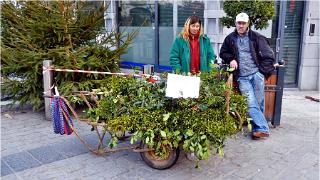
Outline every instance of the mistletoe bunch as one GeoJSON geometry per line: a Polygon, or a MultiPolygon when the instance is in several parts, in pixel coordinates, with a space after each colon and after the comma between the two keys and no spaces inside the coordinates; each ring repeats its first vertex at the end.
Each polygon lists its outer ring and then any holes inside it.
{"type": "Polygon", "coordinates": [[[208,159],[210,155],[210,150],[215,149],[222,155],[224,142],[227,137],[239,131],[242,125],[236,117],[231,114],[236,112],[245,120],[247,109],[245,99],[242,95],[231,93],[230,103],[226,103],[228,88],[221,72],[217,71],[210,73],[203,73],[199,76],[201,80],[200,95],[198,99],[173,99],[165,96],[165,81],[153,83],[147,78],[121,77],[114,76],[105,79],[100,82],[102,86],[98,91],[104,92],[104,96],[98,100],[97,106],[87,112],[88,118],[92,121],[106,123],[105,130],[111,133],[112,137],[109,143],[110,147],[116,146],[118,141],[116,133],[120,131],[125,131],[132,132],[131,143],[135,143],[139,138],[151,148],[155,149],[157,155],[164,156],[168,153],[166,147],[177,148],[180,144],[186,152],[194,153],[199,160],[208,159]],[[230,113],[226,112],[226,106],[230,106],[230,113]]]}

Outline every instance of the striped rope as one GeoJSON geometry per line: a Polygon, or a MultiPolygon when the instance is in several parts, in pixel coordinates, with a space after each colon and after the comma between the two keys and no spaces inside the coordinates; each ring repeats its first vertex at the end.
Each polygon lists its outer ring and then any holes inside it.
{"type": "Polygon", "coordinates": [[[52,94],[50,93],[54,87],[54,85],[52,85],[48,90],[43,92],[43,94],[47,95],[45,94],[49,93],[52,94]]]}
{"type": "Polygon", "coordinates": [[[123,73],[119,73],[105,72],[95,71],[79,70],[68,69],[54,68],[53,67],[47,68],[43,67],[43,73],[47,72],[48,71],[66,72],[73,72],[80,73],[97,74],[113,75],[126,76],[143,77],[147,77],[147,78],[151,77],[156,80],[160,80],[160,77],[156,75],[144,74],[137,74],[123,73]]]}
{"type": "Polygon", "coordinates": [[[74,127],[73,126],[73,122],[68,110],[66,104],[65,106],[65,101],[64,103],[63,99],[60,98],[60,107],[64,113],[63,115],[68,117],[63,117],[64,127],[64,133],[68,135],[72,134],[73,131],[71,127],[70,126],[74,127]],[[68,120],[70,123],[70,124],[67,122],[68,120]]]}

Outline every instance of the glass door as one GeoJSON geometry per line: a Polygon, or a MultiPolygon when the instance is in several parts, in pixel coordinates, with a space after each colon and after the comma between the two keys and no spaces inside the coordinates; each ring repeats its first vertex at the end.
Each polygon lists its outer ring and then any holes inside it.
{"type": "Polygon", "coordinates": [[[164,66],[169,66],[170,64],[169,60],[169,56],[174,37],[173,34],[173,2],[171,2],[159,1],[159,28],[159,65],[164,66]]]}
{"type": "Polygon", "coordinates": [[[298,73],[299,69],[298,69],[300,61],[300,50],[302,29],[303,17],[304,5],[304,1],[299,1],[292,0],[288,1],[280,1],[279,25],[279,36],[280,40],[279,45],[279,53],[277,57],[278,61],[283,60],[285,63],[285,71],[284,82],[287,87],[296,87],[297,85],[298,73]]]}
{"type": "Polygon", "coordinates": [[[286,11],[284,31],[283,54],[283,58],[286,63],[285,76],[284,82],[288,85],[294,85],[294,87],[297,83],[298,73],[298,68],[300,60],[300,49],[302,29],[303,14],[304,6],[304,2],[302,1],[297,1],[289,0],[291,1],[287,1],[286,6],[287,10],[286,11]]]}
{"type": "Polygon", "coordinates": [[[150,1],[119,1],[119,19],[120,25],[118,30],[126,32],[131,32],[139,29],[139,32],[133,42],[129,47],[127,53],[121,56],[121,59],[124,61],[147,64],[155,64],[154,58],[155,54],[155,35],[154,37],[155,31],[155,5],[154,1],[148,0],[150,1]]]}
{"type": "Polygon", "coordinates": [[[272,21],[272,27],[271,34],[271,38],[268,38],[269,42],[272,49],[275,54],[276,62],[280,61],[279,60],[278,55],[279,57],[280,45],[280,38],[281,36],[279,28],[280,18],[278,17],[281,17],[280,5],[280,1],[276,1],[275,4],[275,16],[272,21]]]}

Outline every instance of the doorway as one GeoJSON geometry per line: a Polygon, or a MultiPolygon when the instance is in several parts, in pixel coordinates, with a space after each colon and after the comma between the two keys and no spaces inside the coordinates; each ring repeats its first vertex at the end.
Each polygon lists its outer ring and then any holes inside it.
{"type": "Polygon", "coordinates": [[[277,61],[285,61],[285,72],[284,79],[285,87],[297,87],[298,75],[300,62],[301,56],[300,57],[301,47],[301,42],[302,28],[304,9],[304,1],[299,1],[292,0],[288,1],[276,1],[277,9],[278,19],[278,38],[279,40],[277,44],[277,61]]]}

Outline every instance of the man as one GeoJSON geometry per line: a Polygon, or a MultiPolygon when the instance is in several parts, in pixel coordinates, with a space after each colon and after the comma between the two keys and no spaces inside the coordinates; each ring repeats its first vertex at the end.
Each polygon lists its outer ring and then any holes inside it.
{"type": "Polygon", "coordinates": [[[230,64],[230,67],[235,69],[234,76],[238,83],[240,92],[247,97],[247,102],[249,114],[252,120],[251,122],[252,126],[252,138],[257,139],[269,137],[269,127],[264,115],[264,84],[265,78],[268,78],[274,70],[274,55],[266,38],[258,33],[253,31],[249,27],[249,16],[245,13],[241,13],[236,16],[236,27],[235,31],[228,35],[225,39],[220,50],[220,56],[224,63],[230,64]]]}

